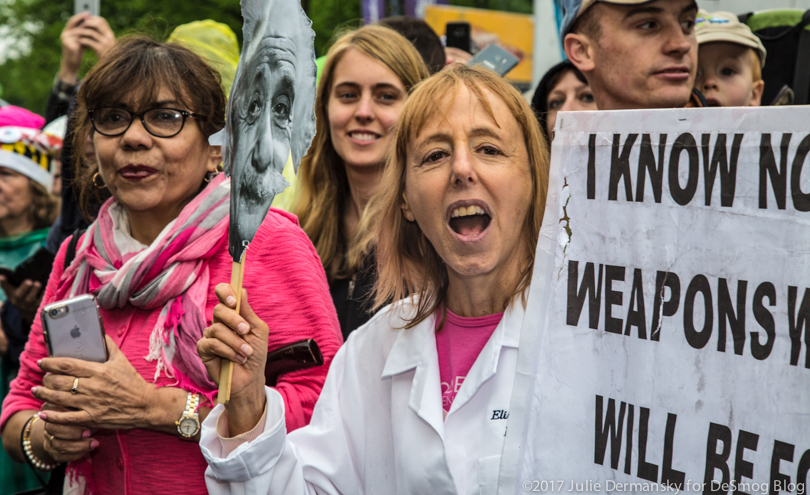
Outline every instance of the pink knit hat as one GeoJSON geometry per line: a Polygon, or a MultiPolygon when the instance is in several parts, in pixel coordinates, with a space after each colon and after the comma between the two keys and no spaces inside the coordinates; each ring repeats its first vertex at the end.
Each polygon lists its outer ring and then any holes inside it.
{"type": "Polygon", "coordinates": [[[23,108],[11,105],[0,107],[0,127],[5,126],[9,126],[22,127],[34,129],[40,129],[45,123],[45,119],[42,117],[23,108]]]}

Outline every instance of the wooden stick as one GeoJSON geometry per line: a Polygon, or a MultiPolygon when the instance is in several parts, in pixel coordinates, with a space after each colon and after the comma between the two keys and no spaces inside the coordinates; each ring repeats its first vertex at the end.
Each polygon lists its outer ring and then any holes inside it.
{"type": "MultiPolygon", "coordinates": [[[[217,402],[221,404],[227,404],[230,400],[233,369],[233,363],[228,360],[223,360],[221,368],[220,378],[217,402]]],[[[231,279],[230,286],[234,289],[236,300],[235,312],[239,313],[241,304],[241,295],[244,275],[245,263],[244,254],[240,263],[234,262],[232,268],[231,279]]]]}

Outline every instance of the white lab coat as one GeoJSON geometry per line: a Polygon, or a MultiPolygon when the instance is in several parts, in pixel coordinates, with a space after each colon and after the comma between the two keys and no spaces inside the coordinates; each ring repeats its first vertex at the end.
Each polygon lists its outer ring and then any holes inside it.
{"type": "Polygon", "coordinates": [[[200,445],[207,462],[206,481],[210,494],[405,494],[495,494],[517,359],[519,339],[524,310],[519,300],[507,311],[461,385],[447,416],[443,421],[441,388],[433,316],[411,329],[396,330],[405,323],[397,309],[413,314],[414,305],[403,301],[382,310],[364,326],[354,332],[335,356],[309,426],[286,435],[283,399],[274,389],[267,388],[268,411],[265,429],[257,439],[241,445],[225,458],[215,425],[224,407],[218,404],[203,423],[200,445]]]}

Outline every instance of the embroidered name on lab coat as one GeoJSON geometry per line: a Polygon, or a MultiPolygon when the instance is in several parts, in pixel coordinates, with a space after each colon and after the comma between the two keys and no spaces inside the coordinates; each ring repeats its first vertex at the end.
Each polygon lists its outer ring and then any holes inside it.
{"type": "Polygon", "coordinates": [[[504,420],[508,419],[509,415],[508,411],[499,409],[497,410],[493,410],[492,413],[493,413],[490,419],[491,420],[504,420]]]}

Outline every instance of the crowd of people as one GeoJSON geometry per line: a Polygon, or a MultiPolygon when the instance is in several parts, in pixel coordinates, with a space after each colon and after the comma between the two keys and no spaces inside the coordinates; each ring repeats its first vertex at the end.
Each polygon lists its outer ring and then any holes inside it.
{"type": "Polygon", "coordinates": [[[704,12],[694,0],[564,0],[561,38],[567,60],[550,69],[531,95],[524,95],[488,68],[464,65],[470,55],[447,47],[422,20],[393,17],[340,35],[318,66],[315,137],[282,208],[271,208],[251,244],[240,307],[230,281],[228,238],[230,181],[222,171],[222,150],[208,139],[225,127],[226,103],[235,72],[236,37],[225,27],[209,20],[180,30],[170,43],[133,35],[117,39],[104,18],[82,14],[70,18],[62,34],[62,61],[43,118],[12,105],[0,108],[0,353],[3,365],[0,425],[6,457],[0,458],[0,494],[38,487],[48,472],[47,493],[98,494],[157,493],[495,493],[507,423],[490,421],[493,410],[509,410],[525,305],[546,201],[551,147],[559,112],[762,105],[765,46],[734,14],[704,12]],[[106,333],[107,362],[100,363],[50,356],[38,310],[46,305],[84,294],[95,296],[106,333]],[[265,379],[268,352],[305,339],[317,341],[324,365],[281,373],[272,384],[265,379]],[[230,402],[215,405],[223,360],[234,362],[230,402]],[[221,45],[187,41],[197,29],[211,29],[221,45]],[[90,49],[99,60],[79,81],[82,57],[90,49]]]}

